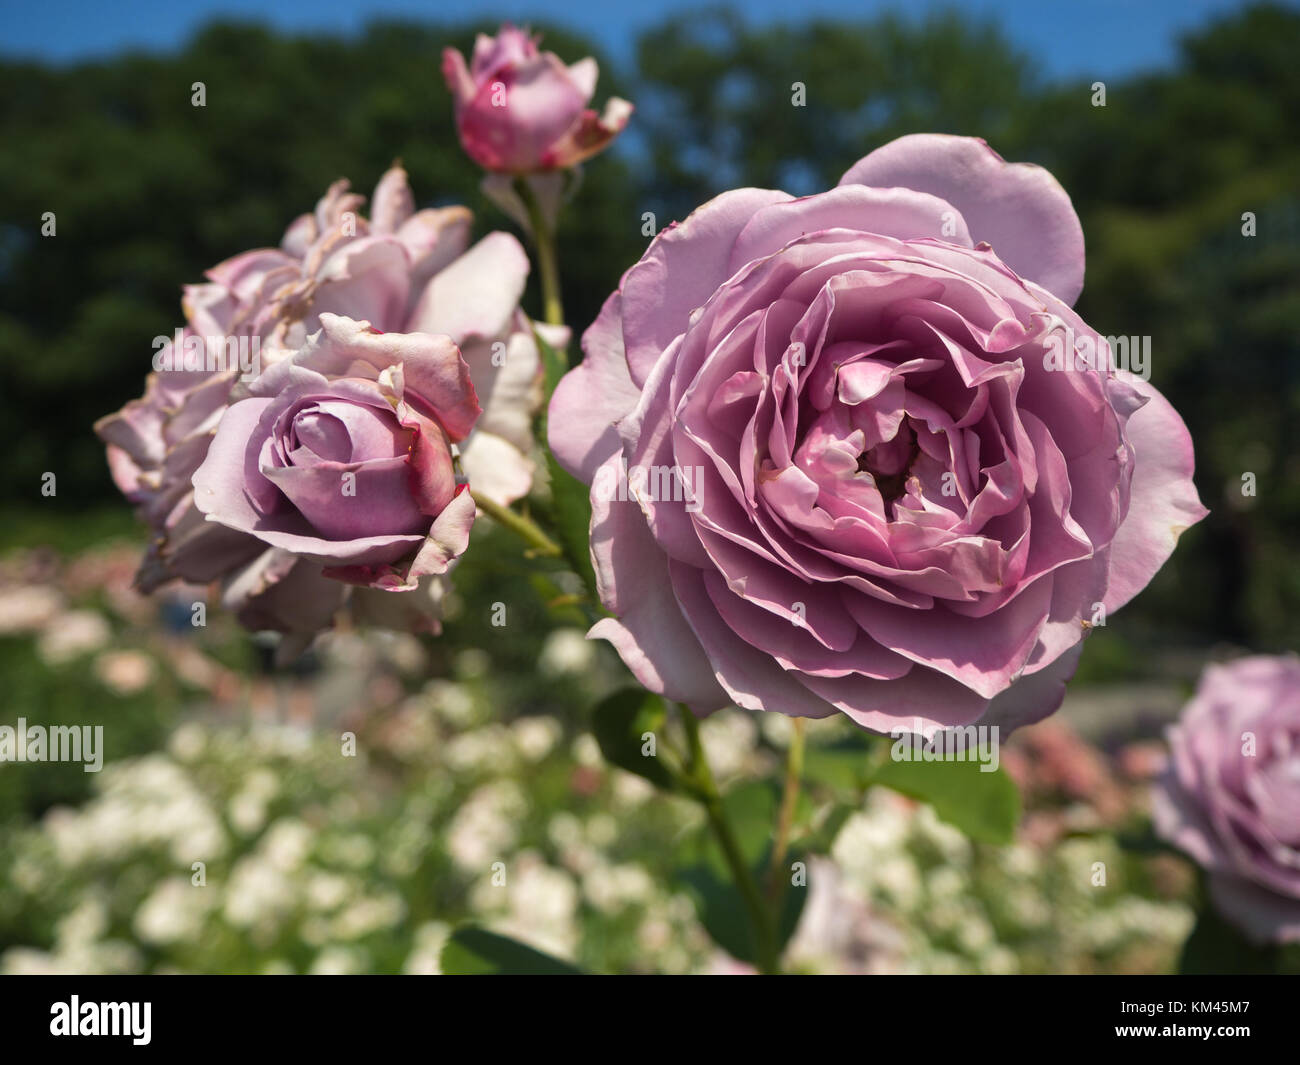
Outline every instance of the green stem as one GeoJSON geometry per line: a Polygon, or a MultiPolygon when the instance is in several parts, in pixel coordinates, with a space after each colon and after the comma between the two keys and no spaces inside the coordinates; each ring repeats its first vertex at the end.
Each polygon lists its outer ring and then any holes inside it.
{"type": "Polygon", "coordinates": [[[769,902],[774,906],[778,905],[782,897],[787,880],[782,867],[787,853],[796,810],[804,761],[805,718],[793,718],[793,731],[787,756],[786,774],[774,846],[768,873],[767,893],[769,902]]]}
{"type": "Polygon", "coordinates": [[[690,776],[693,793],[703,807],[710,827],[716,837],[748,913],[755,942],[756,963],[763,974],[780,974],[779,955],[772,918],[759,890],[757,881],[744,857],[727,816],[701,741],[698,722],[689,708],[681,707],[681,715],[688,740],[690,776]]]}
{"type": "Polygon", "coordinates": [[[544,216],[540,203],[526,178],[518,178],[512,183],[528,214],[538,261],[543,300],[544,318],[547,323],[554,325],[565,325],[561,295],[554,235],[544,216]]]}
{"type": "Polygon", "coordinates": [[[560,557],[563,553],[561,547],[547,536],[539,526],[528,518],[487,498],[480,493],[471,491],[471,494],[478,508],[499,524],[516,534],[533,548],[531,554],[549,557],[560,557]]]}

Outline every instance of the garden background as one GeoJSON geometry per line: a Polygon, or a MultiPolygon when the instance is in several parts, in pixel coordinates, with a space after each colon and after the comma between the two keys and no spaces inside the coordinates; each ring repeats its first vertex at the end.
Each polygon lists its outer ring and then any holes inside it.
{"type": "MultiPolygon", "coordinates": [[[[689,878],[672,875],[697,813],[602,762],[588,728],[590,706],[625,677],[612,651],[583,641],[581,619],[547,607],[557,588],[530,576],[515,544],[489,530],[460,567],[443,637],[338,633],[293,668],[275,668],[269,646],[211,608],[205,628],[190,625],[193,588],[142,600],[129,586],[144,535],[112,485],[92,422],[140,392],[155,337],[179,325],[179,286],[233,253],[270,244],[341,175],[365,195],[395,157],[407,167],[420,207],[463,202],[476,212],[476,235],[512,225],[478,193],[479,170],[461,153],[437,63],[443,46],[468,47],[479,24],[376,20],[358,34],[291,33],[248,22],[213,21],[177,49],[69,62],[0,58],[0,448],[5,507],[0,530],[0,722],[104,723],[107,764],[98,776],[73,765],[0,765],[0,971],[431,971],[449,929],[469,917],[596,970],[730,971],[738,966],[704,935],[689,878]],[[358,734],[359,756],[340,758],[341,732],[358,734]],[[192,862],[205,862],[207,890],[191,890],[192,862]],[[508,625],[491,624],[493,602],[509,604],[508,625]],[[191,106],[192,82],[206,83],[207,106],[191,106]],[[56,212],[57,235],[40,235],[45,211],[56,212]],[[492,884],[494,862],[511,871],[504,888],[492,884]]],[[[617,93],[638,105],[621,143],[591,164],[559,234],[563,287],[572,324],[580,331],[643,248],[646,211],[662,226],[723,189],[746,184],[819,192],[869,149],[910,131],[979,134],[1005,157],[1046,165],[1069,192],[1083,223],[1089,259],[1079,313],[1102,334],[1151,337],[1151,379],[1186,419],[1197,449],[1197,487],[1210,512],[1138,600],[1092,634],[1062,714],[1017,736],[1003,757],[1026,806],[1015,841],[969,841],[933,812],[876,788],[861,795],[860,811],[811,849],[809,895],[788,956],[796,967],[820,971],[1145,971],[1177,968],[1198,891],[1190,865],[1154,846],[1145,823],[1145,785],[1160,760],[1159,736],[1208,659],[1300,647],[1300,330],[1300,11],[1267,3],[1221,12],[1178,40],[1167,63],[1120,77],[1061,76],[1022,48],[1006,25],[954,13],[757,23],[726,7],[666,18],[617,52],[566,24],[533,23],[552,51],[601,60],[598,101],[617,93]],[[1115,871],[1102,891],[1086,875],[1096,860],[1115,871]],[[806,107],[791,106],[793,84],[806,86],[806,107]]],[[[704,725],[714,765],[737,794],[780,759],[789,724],[729,710],[704,725]]],[[[835,787],[841,732],[813,728],[809,775],[835,787]]]]}

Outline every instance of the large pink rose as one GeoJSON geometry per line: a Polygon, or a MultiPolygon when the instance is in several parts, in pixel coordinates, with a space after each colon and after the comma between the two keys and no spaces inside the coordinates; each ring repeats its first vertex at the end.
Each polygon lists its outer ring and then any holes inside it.
{"type": "Polygon", "coordinates": [[[473,160],[489,171],[523,174],[570,168],[604,149],[626,125],[634,107],[616,96],[608,101],[602,114],[586,108],[595,91],[598,74],[597,62],[589,56],[567,67],[554,53],[538,51],[537,39],[507,23],[494,38],[479,34],[469,65],[458,50],[445,48],[441,70],[453,96],[457,127],[463,147],[473,160]]]}
{"type": "MultiPolygon", "coordinates": [[[[531,327],[518,306],[530,266],[516,238],[498,231],[469,248],[470,212],[461,206],[416,211],[405,171],[396,166],[383,175],[372,198],[369,218],[360,212],[365,198],[349,192],[346,180],[334,183],[313,211],[291,223],[279,248],[258,249],[234,257],[209,270],[205,283],[185,287],[183,341],[198,340],[204,352],[219,356],[224,338],[243,340],[246,352],[260,345],[253,371],[266,370],[281,354],[301,348],[329,313],[367,321],[382,331],[449,335],[468,364],[484,414],[460,449],[460,465],[480,493],[505,504],[527,493],[532,483],[531,425],[540,397],[540,362],[531,327]]],[[[241,374],[218,361],[187,368],[186,354],[166,345],[155,357],[161,368],[148,377],[145,395],[97,423],[116,483],[141,512],[153,535],[137,581],[146,592],[175,577],[200,582],[225,579],[227,603],[251,625],[281,629],[331,615],[341,591],[330,582],[305,595],[302,569],[289,582],[290,561],[254,537],[208,520],[194,504],[191,481],[227,408],[241,374]],[[280,598],[290,610],[271,609],[280,598]],[[284,624],[262,625],[277,616],[284,624]]]]}
{"type": "Polygon", "coordinates": [[[1208,871],[1211,894],[1218,908],[1256,941],[1300,942],[1300,658],[1257,656],[1206,668],[1195,696],[1169,731],[1172,763],[1153,793],[1153,813],[1158,832],[1190,855],[1208,871]]]}
{"type": "Polygon", "coordinates": [[[550,443],[561,463],[593,486],[591,545],[602,600],[611,613],[590,631],[612,642],[643,685],[704,712],[726,704],[816,718],[841,712],[868,729],[955,727],[978,720],[1010,729],[1056,708],[1089,626],[1136,595],[1169,556],[1180,533],[1205,515],[1192,483],[1192,448],[1184,423],[1155,389],[1136,377],[1062,357],[1064,341],[1102,343],[1069,306],[1083,287],[1082,231],[1065,191],[1040,167],[1006,163],[980,139],[917,134],[892,142],[858,162],[830,192],[797,199],[778,191],[743,189],[721,195],[657,236],[582,339],[585,358],[559,385],[550,407],[550,443]]]}

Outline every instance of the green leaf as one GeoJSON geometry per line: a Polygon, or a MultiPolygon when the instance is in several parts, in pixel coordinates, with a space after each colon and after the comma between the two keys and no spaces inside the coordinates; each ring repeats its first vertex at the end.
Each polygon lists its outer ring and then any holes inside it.
{"type": "Polygon", "coordinates": [[[589,533],[591,520],[590,489],[560,466],[548,448],[544,448],[550,478],[552,501],[552,513],[556,535],[568,563],[581,578],[593,602],[600,603],[589,548],[589,533]]]}
{"type": "Polygon", "coordinates": [[[746,781],[728,790],[722,797],[723,808],[735,834],[743,856],[752,864],[760,863],[770,851],[779,803],[779,791],[771,781],[746,781]]]}
{"type": "MultiPolygon", "coordinates": [[[[728,876],[720,874],[711,863],[702,863],[678,868],[676,875],[694,898],[698,918],[712,940],[739,961],[757,964],[757,952],[745,903],[739,891],[728,876]]],[[[782,895],[776,931],[778,957],[797,927],[807,899],[808,887],[788,885],[782,895]]],[[[760,875],[760,887],[765,887],[765,866],[755,871],[760,875]]],[[[790,863],[804,859],[792,852],[787,855],[790,863]]]]}
{"type": "Polygon", "coordinates": [[[678,786],[675,776],[660,759],[658,745],[662,740],[666,714],[665,706],[659,697],[638,688],[627,688],[608,696],[595,707],[592,718],[593,733],[606,760],[612,764],[644,778],[665,790],[672,791],[678,786]],[[654,733],[656,753],[652,755],[643,753],[646,733],[654,733]]]}
{"type": "Polygon", "coordinates": [[[972,761],[917,761],[912,761],[887,761],[874,772],[871,783],[885,786],[932,806],[939,818],[960,829],[974,841],[1002,844],[1011,842],[1020,816],[1020,796],[1015,784],[1001,768],[991,772],[982,772],[989,767],[972,761]]]}
{"type": "Polygon", "coordinates": [[[741,895],[725,874],[720,874],[711,863],[701,862],[695,864],[682,866],[676,870],[675,879],[685,885],[695,902],[697,918],[714,942],[733,957],[744,962],[755,963],[757,953],[749,923],[748,912],[741,895]]]}
{"type": "Polygon", "coordinates": [[[582,971],[569,963],[557,959],[519,942],[474,926],[465,926],[454,932],[444,947],[441,956],[441,968],[444,974],[453,975],[583,975],[582,971]]]}
{"type": "Polygon", "coordinates": [[[589,542],[591,516],[590,489],[558,464],[548,446],[546,410],[555,388],[567,368],[565,357],[548,343],[535,328],[534,337],[542,360],[544,396],[542,410],[536,421],[537,436],[545,453],[551,488],[554,531],[568,563],[581,578],[593,603],[600,603],[590,557],[589,542]]]}
{"type": "Polygon", "coordinates": [[[839,833],[849,818],[857,811],[857,807],[844,804],[836,804],[829,811],[822,822],[799,840],[801,850],[817,853],[829,853],[839,833]]]}
{"type": "MultiPolygon", "coordinates": [[[[695,902],[699,921],[716,944],[740,961],[756,963],[757,953],[744,900],[731,878],[730,869],[707,826],[686,841],[675,876],[686,885],[695,902]]],[[[736,787],[723,796],[723,806],[741,852],[760,888],[765,893],[779,799],[776,789],[769,782],[751,781],[736,787]]],[[[785,888],[777,918],[777,951],[782,951],[798,924],[807,896],[807,888],[790,885],[785,888]]],[[[787,865],[805,859],[793,850],[787,852],[787,865]]]]}
{"type": "Polygon", "coordinates": [[[565,624],[576,627],[586,628],[590,626],[590,619],[572,595],[567,594],[547,573],[533,570],[527,574],[528,583],[539,601],[547,606],[552,620],[559,624],[565,624]]]}
{"type": "Polygon", "coordinates": [[[858,793],[868,785],[875,767],[873,756],[876,752],[879,741],[865,734],[855,734],[828,746],[810,745],[805,749],[803,775],[810,784],[821,784],[833,791],[858,793]]]}
{"type": "MultiPolygon", "coordinates": [[[[796,929],[806,903],[809,890],[807,882],[807,854],[793,849],[787,851],[785,858],[785,867],[782,873],[786,881],[784,885],[777,922],[777,933],[778,951],[782,952],[796,929]],[[793,878],[793,866],[797,861],[804,864],[803,884],[795,884],[791,882],[793,878]]],[[[766,890],[766,880],[761,884],[766,890]]]]}
{"type": "Polygon", "coordinates": [[[547,342],[540,332],[534,329],[533,334],[541,358],[543,373],[544,402],[548,404],[557,384],[567,369],[567,361],[563,353],[558,351],[547,342]]]}

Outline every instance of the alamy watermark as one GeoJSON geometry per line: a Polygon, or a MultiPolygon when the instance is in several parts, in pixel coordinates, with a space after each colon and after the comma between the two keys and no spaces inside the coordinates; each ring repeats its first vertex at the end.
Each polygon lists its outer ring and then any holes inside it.
{"type": "Polygon", "coordinates": [[[130,1036],[134,1045],[148,1045],[151,1041],[151,1003],[81,1001],[78,995],[72,995],[69,1002],[57,1001],[50,1006],[51,1018],[49,1028],[51,1036],[130,1036]]]}
{"type": "Polygon", "coordinates": [[[703,479],[704,467],[668,465],[648,466],[630,466],[621,458],[616,466],[602,466],[595,476],[592,487],[592,494],[604,501],[683,502],[687,511],[696,512],[701,508],[696,492],[703,479]]]}
{"type": "Polygon", "coordinates": [[[28,725],[25,718],[19,717],[16,726],[0,725],[0,762],[82,762],[85,773],[100,772],[103,764],[103,726],[58,725],[54,726],[28,725]]]}
{"type": "Polygon", "coordinates": [[[1148,382],[1151,374],[1151,336],[1097,336],[1087,333],[1077,336],[1069,325],[1060,322],[1044,339],[1045,351],[1043,359],[1044,368],[1049,371],[1081,372],[1122,370],[1148,382]]]}
{"type": "Polygon", "coordinates": [[[924,737],[921,719],[915,719],[913,729],[898,726],[889,733],[895,741],[890,750],[891,759],[898,762],[970,761],[980,763],[979,772],[995,772],[999,767],[1000,726],[970,725],[935,731],[928,740],[924,737]]]}
{"type": "Polygon", "coordinates": [[[185,332],[178,328],[172,338],[161,334],[153,339],[154,354],[152,366],[155,372],[183,371],[192,372],[225,372],[239,370],[242,382],[249,382],[261,373],[261,337],[223,335],[205,336],[185,332]]]}

